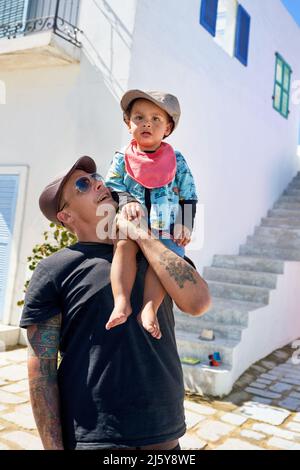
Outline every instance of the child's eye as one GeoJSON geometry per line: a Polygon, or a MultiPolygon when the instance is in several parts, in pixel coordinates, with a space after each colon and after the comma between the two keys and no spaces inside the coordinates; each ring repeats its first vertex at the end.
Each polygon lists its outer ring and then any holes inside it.
{"type": "Polygon", "coordinates": [[[156,116],[155,118],[154,116],[154,121],[159,121],[160,119],[160,118],[156,116]]]}

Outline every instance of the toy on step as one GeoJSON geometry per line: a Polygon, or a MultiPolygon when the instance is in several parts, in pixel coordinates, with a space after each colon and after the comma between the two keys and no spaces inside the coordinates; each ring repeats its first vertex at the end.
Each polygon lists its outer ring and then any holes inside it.
{"type": "Polygon", "coordinates": [[[200,331],[199,339],[207,341],[212,341],[216,338],[215,337],[214,333],[212,329],[202,329],[201,333],[200,331]]]}
{"type": "Polygon", "coordinates": [[[220,353],[218,352],[214,352],[214,353],[208,356],[209,360],[209,362],[210,366],[215,367],[217,367],[221,365],[221,360],[220,353]]]}
{"type": "Polygon", "coordinates": [[[192,365],[196,365],[200,363],[201,362],[200,359],[192,357],[186,356],[187,357],[183,357],[180,359],[182,364],[192,365]]]}

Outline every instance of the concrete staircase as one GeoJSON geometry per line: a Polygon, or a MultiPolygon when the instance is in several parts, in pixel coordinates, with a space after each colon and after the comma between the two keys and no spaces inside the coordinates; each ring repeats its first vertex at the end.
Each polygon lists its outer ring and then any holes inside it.
{"type": "Polygon", "coordinates": [[[246,244],[240,247],[239,255],[214,255],[212,266],[204,268],[203,278],[208,282],[213,301],[212,309],[202,317],[196,318],[184,314],[178,310],[175,311],[177,345],[181,357],[188,356],[200,359],[202,363],[195,365],[183,365],[186,389],[194,393],[216,396],[224,396],[230,392],[235,381],[250,365],[276,349],[300,337],[300,174],[299,172],[268,214],[255,229],[254,234],[248,237],[246,244]],[[208,355],[215,351],[219,351],[222,359],[222,367],[209,367],[208,355]],[[205,328],[213,329],[215,336],[213,342],[199,339],[200,331],[205,328]]]}

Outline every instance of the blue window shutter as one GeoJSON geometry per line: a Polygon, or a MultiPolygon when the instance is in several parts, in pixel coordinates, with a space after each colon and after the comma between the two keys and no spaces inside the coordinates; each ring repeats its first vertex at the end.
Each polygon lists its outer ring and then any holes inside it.
{"type": "Polygon", "coordinates": [[[237,15],[237,24],[235,42],[235,56],[243,65],[247,66],[248,62],[249,36],[250,36],[250,23],[251,19],[250,16],[243,7],[239,4],[237,15]]]}
{"type": "Polygon", "coordinates": [[[17,25],[23,25],[19,27],[19,31],[22,31],[24,29],[24,23],[26,20],[28,5],[28,0],[9,0],[11,1],[4,0],[0,0],[0,33],[0,38],[4,36],[4,32],[1,28],[3,26],[11,25],[11,31],[17,25]]]}
{"type": "Polygon", "coordinates": [[[0,321],[3,316],[4,312],[3,312],[5,296],[6,283],[8,272],[12,234],[14,225],[16,204],[18,188],[18,181],[19,177],[16,175],[2,175],[0,177],[0,321]]]}
{"type": "Polygon", "coordinates": [[[200,17],[200,23],[208,32],[214,36],[215,36],[216,32],[217,11],[218,9],[218,0],[202,0],[201,4],[200,17]]]}

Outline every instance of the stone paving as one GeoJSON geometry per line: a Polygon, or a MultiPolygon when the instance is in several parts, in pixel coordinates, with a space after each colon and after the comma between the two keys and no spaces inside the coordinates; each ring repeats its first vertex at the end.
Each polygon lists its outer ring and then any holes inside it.
{"type": "MultiPolygon", "coordinates": [[[[212,450],[300,450],[300,363],[296,365],[291,356],[296,352],[289,345],[274,352],[266,358],[251,366],[237,381],[231,394],[223,399],[187,395],[185,402],[186,418],[188,430],[186,434],[180,441],[183,449],[212,450]]],[[[27,349],[22,347],[13,350],[0,352],[0,450],[38,450],[42,448],[30,407],[26,365],[27,349]]]]}

